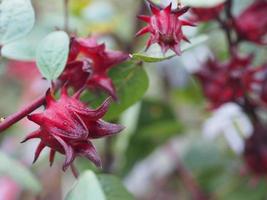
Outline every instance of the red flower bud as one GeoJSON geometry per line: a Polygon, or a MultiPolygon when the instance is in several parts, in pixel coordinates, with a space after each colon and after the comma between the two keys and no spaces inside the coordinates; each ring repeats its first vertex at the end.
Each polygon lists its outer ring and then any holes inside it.
{"type": "Polygon", "coordinates": [[[53,98],[50,91],[47,92],[46,97],[46,107],[44,112],[28,116],[29,119],[39,125],[40,129],[32,133],[25,138],[24,142],[30,139],[37,138],[41,140],[36,150],[35,155],[34,162],[37,160],[41,152],[46,147],[51,147],[50,156],[50,165],[52,165],[56,151],[66,155],[65,161],[63,167],[64,172],[69,165],[73,162],[76,156],[83,156],[90,160],[97,166],[101,166],[101,161],[93,145],[89,140],[109,136],[120,132],[123,128],[121,125],[113,124],[106,122],[101,119],[106,113],[110,103],[111,99],[109,98],[98,108],[94,110],[89,108],[83,103],[78,100],[80,95],[78,91],[73,97],[68,96],[66,89],[62,88],[61,96],[57,101],[53,98]]]}
{"type": "Polygon", "coordinates": [[[216,108],[223,104],[227,102],[236,101],[243,96],[246,90],[243,85],[242,79],[245,71],[249,66],[251,62],[252,57],[250,56],[242,58],[239,56],[234,56],[231,60],[223,63],[221,63],[214,59],[208,59],[201,69],[201,70],[196,73],[196,75],[200,82],[202,86],[204,94],[210,102],[212,108],[216,108]]]}
{"type": "Polygon", "coordinates": [[[267,172],[267,129],[258,123],[254,128],[253,134],[247,139],[245,143],[244,158],[247,166],[249,170],[258,175],[265,175],[267,172]]]}
{"type": "Polygon", "coordinates": [[[219,16],[220,12],[224,9],[224,4],[220,4],[214,7],[208,8],[191,8],[190,11],[191,17],[190,15],[190,20],[194,22],[206,22],[215,19],[219,16]]]}
{"type": "Polygon", "coordinates": [[[266,36],[267,30],[267,11],[266,13],[267,7],[267,1],[265,0],[257,0],[252,3],[247,9],[245,9],[235,21],[235,26],[237,31],[240,38],[240,39],[244,39],[250,41],[260,44],[267,44],[264,40],[264,36],[266,36]]]}
{"type": "Polygon", "coordinates": [[[84,39],[77,39],[73,38],[69,57],[69,61],[63,73],[60,78],[63,82],[73,87],[77,92],[81,87],[86,86],[89,88],[94,89],[99,88],[105,91],[115,99],[117,98],[116,91],[111,79],[108,77],[108,73],[109,69],[122,62],[129,58],[129,55],[118,51],[112,51],[106,50],[105,44],[98,44],[95,37],[84,39]],[[80,60],[75,60],[79,54],[85,56],[80,60]]]}
{"type": "Polygon", "coordinates": [[[171,4],[165,8],[160,10],[160,9],[150,4],[151,9],[152,13],[152,16],[144,16],[142,15],[138,16],[139,19],[149,24],[140,30],[136,35],[139,36],[150,32],[150,37],[147,43],[146,48],[147,50],[153,43],[158,43],[161,47],[163,53],[166,53],[168,49],[173,50],[177,55],[181,55],[180,42],[183,40],[189,42],[188,38],[184,35],[182,30],[182,26],[195,26],[191,22],[179,19],[179,17],[189,10],[187,8],[183,8],[179,10],[173,11],[171,9],[171,4]]]}

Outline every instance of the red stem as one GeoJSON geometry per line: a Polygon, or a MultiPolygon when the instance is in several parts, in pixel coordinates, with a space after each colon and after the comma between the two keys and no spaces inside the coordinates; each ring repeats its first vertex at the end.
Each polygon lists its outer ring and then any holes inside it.
{"type": "Polygon", "coordinates": [[[22,119],[35,110],[41,106],[45,103],[45,96],[41,96],[41,97],[37,99],[29,105],[23,108],[19,111],[18,112],[11,115],[4,119],[3,122],[0,123],[0,133],[2,132],[14,124],[22,119]]]}
{"type": "Polygon", "coordinates": [[[198,183],[189,170],[186,169],[183,165],[179,164],[177,170],[181,178],[181,179],[185,186],[190,192],[194,200],[208,200],[209,198],[202,190],[198,183]]]}

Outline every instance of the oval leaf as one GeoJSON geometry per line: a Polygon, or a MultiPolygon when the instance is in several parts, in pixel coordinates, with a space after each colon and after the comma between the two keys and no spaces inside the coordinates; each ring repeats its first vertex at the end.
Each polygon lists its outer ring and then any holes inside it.
{"type": "Polygon", "coordinates": [[[149,84],[149,80],[146,72],[143,67],[143,66],[130,62],[126,62],[126,63],[112,69],[109,74],[113,81],[115,85],[118,94],[119,102],[115,102],[111,105],[109,110],[105,116],[105,118],[109,120],[114,119],[119,116],[122,112],[140,100],[144,95],[148,88],[149,84]]]}
{"type": "Polygon", "coordinates": [[[85,200],[89,199],[96,200],[106,200],[105,195],[98,180],[96,176],[92,171],[89,170],[87,171],[79,177],[78,181],[71,191],[68,194],[66,198],[66,200],[85,200]]]}
{"type": "MultiPolygon", "coordinates": [[[[171,50],[167,51],[168,52],[164,55],[159,45],[158,44],[154,44],[145,52],[135,53],[132,55],[132,59],[145,62],[158,62],[166,60],[176,56],[171,50]]],[[[182,52],[184,52],[206,41],[209,38],[205,35],[202,35],[195,38],[190,39],[190,43],[183,43],[181,47],[182,52]]]]}
{"type": "Polygon", "coordinates": [[[36,59],[38,68],[44,77],[49,80],[54,80],[60,76],[66,65],[69,51],[69,38],[67,34],[65,32],[61,31],[57,31],[52,33],[51,33],[43,39],[43,40],[40,44],[37,49],[37,57],[36,59]]]}
{"type": "Polygon", "coordinates": [[[3,45],[8,43],[25,36],[26,35],[30,32],[33,27],[35,19],[34,15],[34,11],[30,1],[28,0],[2,0],[0,6],[0,44],[3,45]]]}
{"type": "Polygon", "coordinates": [[[13,59],[23,61],[34,61],[35,59],[35,54],[36,54],[34,46],[32,41],[28,41],[18,40],[20,41],[13,42],[6,45],[2,47],[1,54],[2,56],[9,59],[13,59]]]}
{"type": "Polygon", "coordinates": [[[120,180],[120,179],[112,175],[102,174],[97,176],[104,192],[106,197],[106,200],[134,200],[133,195],[128,192],[120,180]]]}
{"type": "Polygon", "coordinates": [[[195,7],[201,7],[206,8],[213,7],[226,1],[227,0],[181,0],[181,4],[182,3],[185,5],[195,7]]]}
{"type": "Polygon", "coordinates": [[[96,176],[94,172],[90,170],[88,170],[82,174],[73,188],[68,194],[66,198],[66,200],[100,200],[132,200],[134,199],[132,195],[127,191],[121,182],[117,177],[110,175],[100,175],[96,176]]]}
{"type": "Polygon", "coordinates": [[[23,188],[31,191],[37,194],[38,193],[41,191],[41,186],[39,182],[36,178],[27,168],[17,161],[11,158],[4,154],[5,153],[0,152],[0,158],[1,162],[0,169],[0,175],[3,175],[11,177],[13,180],[20,184],[23,188]]]}

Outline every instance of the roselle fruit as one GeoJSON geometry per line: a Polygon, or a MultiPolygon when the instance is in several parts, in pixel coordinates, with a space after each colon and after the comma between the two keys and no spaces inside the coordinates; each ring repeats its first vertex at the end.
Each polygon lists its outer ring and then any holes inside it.
{"type": "Polygon", "coordinates": [[[225,62],[221,62],[214,58],[209,58],[202,66],[200,70],[195,73],[196,77],[200,81],[205,97],[209,100],[211,108],[216,108],[227,102],[235,102],[239,100],[243,97],[246,92],[245,85],[243,81],[243,77],[246,71],[250,66],[251,61],[253,56],[242,57],[238,55],[234,55],[231,59],[225,62]]]}
{"type": "Polygon", "coordinates": [[[55,101],[50,91],[47,92],[46,97],[46,105],[45,110],[41,113],[33,114],[28,116],[28,119],[34,122],[40,126],[40,128],[27,136],[23,142],[37,138],[41,140],[35,152],[34,162],[37,160],[40,154],[45,147],[50,147],[50,165],[53,164],[55,153],[58,152],[65,155],[65,161],[63,165],[64,172],[70,164],[74,161],[75,157],[79,156],[84,157],[93,162],[96,166],[100,167],[101,163],[100,159],[93,144],[92,145],[91,139],[95,139],[110,136],[120,132],[123,128],[123,126],[106,122],[101,119],[107,111],[112,98],[108,98],[98,109],[92,109],[88,107],[82,102],[79,99],[80,92],[78,92],[72,96],[68,96],[66,88],[63,88],[59,99],[55,101]]]}
{"type": "Polygon", "coordinates": [[[76,92],[78,90],[84,86],[91,90],[100,89],[104,91],[113,97],[113,99],[117,99],[116,90],[113,83],[111,79],[108,75],[108,71],[112,68],[121,63],[129,58],[129,54],[124,53],[119,51],[113,51],[107,50],[105,44],[98,44],[96,36],[84,39],[82,38],[72,38],[68,62],[66,67],[59,79],[64,83],[65,83],[69,86],[73,87],[76,92]]]}
{"type": "Polygon", "coordinates": [[[140,36],[147,33],[150,33],[150,36],[146,45],[147,50],[152,44],[157,43],[159,44],[161,48],[163,53],[165,53],[170,49],[174,51],[177,55],[181,54],[180,44],[182,40],[189,42],[188,38],[183,34],[182,27],[185,26],[195,26],[191,22],[178,18],[188,11],[187,7],[173,11],[171,10],[172,4],[163,9],[160,9],[151,4],[150,3],[150,7],[152,12],[152,16],[146,16],[142,15],[138,16],[139,19],[149,24],[142,29],[135,35],[140,36]]]}
{"type": "Polygon", "coordinates": [[[259,44],[267,44],[267,40],[265,40],[265,39],[267,32],[267,1],[265,0],[256,0],[247,8],[234,20],[236,29],[239,37],[242,40],[246,40],[259,44]]]}
{"type": "Polygon", "coordinates": [[[208,22],[208,21],[216,19],[224,8],[224,4],[220,4],[218,5],[213,7],[207,8],[201,8],[195,7],[190,9],[190,17],[189,19],[194,22],[208,22]]]}

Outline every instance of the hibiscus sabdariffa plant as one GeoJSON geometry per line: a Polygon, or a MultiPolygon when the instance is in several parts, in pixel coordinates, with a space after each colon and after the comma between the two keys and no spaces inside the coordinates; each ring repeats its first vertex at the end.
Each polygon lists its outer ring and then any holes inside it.
{"type": "MultiPolygon", "coordinates": [[[[207,111],[215,111],[228,103],[236,103],[248,117],[252,124],[253,130],[250,136],[244,139],[244,148],[242,152],[247,171],[257,176],[266,175],[267,171],[267,138],[265,134],[267,127],[257,110],[267,107],[267,65],[254,66],[255,57],[253,53],[245,53],[241,51],[240,45],[247,42],[259,45],[266,45],[267,27],[267,0],[253,0],[250,5],[238,14],[233,14],[233,0],[192,1],[188,0],[174,1],[165,4],[149,0],[140,2],[140,8],[136,16],[136,23],[132,26],[134,33],[128,42],[105,29],[103,34],[91,33],[82,38],[71,26],[68,0],[62,1],[64,6],[64,28],[58,27],[41,40],[34,51],[34,59],[16,58],[13,47],[19,48],[19,45],[10,47],[9,44],[26,36],[33,29],[35,18],[34,8],[29,0],[2,0],[0,4],[0,28],[1,32],[0,43],[3,57],[8,59],[9,66],[17,67],[24,70],[23,74],[18,70],[9,70],[10,75],[21,81],[28,80],[23,85],[24,90],[35,84],[35,79],[43,79],[47,84],[45,90],[40,97],[9,116],[0,116],[0,133],[8,133],[8,128],[25,118],[40,127],[25,136],[21,143],[29,143],[34,140],[39,141],[34,153],[33,163],[35,163],[45,148],[49,148],[49,162],[52,167],[57,152],[65,157],[61,170],[65,171],[70,167],[75,177],[79,179],[78,183],[69,194],[68,198],[78,200],[77,195],[84,199],[89,197],[80,192],[80,184],[88,181],[94,183],[94,187],[86,187],[86,192],[90,193],[98,192],[96,197],[90,195],[90,199],[103,200],[107,199],[104,193],[113,192],[112,183],[105,187],[100,187],[102,179],[90,170],[80,176],[75,165],[75,158],[80,157],[88,159],[101,171],[102,166],[101,155],[97,154],[97,149],[93,143],[95,139],[105,138],[106,151],[105,160],[110,161],[114,156],[110,151],[112,136],[120,133],[127,128],[120,124],[119,120],[121,113],[143,98],[148,87],[148,78],[143,64],[162,61],[175,57],[183,56],[183,52],[195,45],[184,27],[194,30],[202,23],[215,22],[224,34],[227,45],[227,55],[224,61],[217,55],[210,55],[203,63],[199,62],[200,69],[192,74],[201,86],[203,94],[207,102],[207,111]],[[118,50],[113,50],[104,42],[99,42],[105,34],[114,38],[117,43],[118,50]],[[145,50],[136,52],[137,39],[145,50]],[[27,73],[30,67],[32,73],[27,73]]],[[[189,169],[179,161],[176,168],[182,181],[192,197],[198,200],[207,200],[213,197],[210,192],[203,189],[189,169]]],[[[171,96],[165,76],[164,79],[166,96],[171,96]]],[[[132,199],[131,195],[125,190],[126,197],[121,199],[132,199]]],[[[155,109],[155,116],[161,112],[155,109]]],[[[106,168],[111,168],[111,161],[106,168]]]]}

